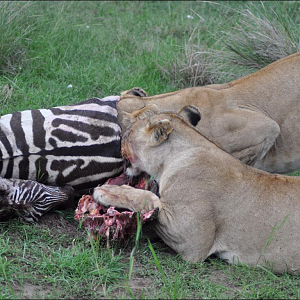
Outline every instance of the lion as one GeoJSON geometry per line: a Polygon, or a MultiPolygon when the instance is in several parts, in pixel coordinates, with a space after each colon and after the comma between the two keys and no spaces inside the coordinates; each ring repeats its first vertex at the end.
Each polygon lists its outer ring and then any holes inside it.
{"type": "Polygon", "coordinates": [[[276,273],[288,272],[300,276],[300,200],[300,177],[272,174],[246,165],[226,152],[218,145],[202,134],[190,124],[194,120],[196,108],[187,106],[180,111],[180,115],[172,113],[163,113],[155,114],[147,112],[148,116],[133,123],[123,136],[122,151],[124,157],[130,161],[135,173],[144,171],[152,175],[159,185],[160,198],[151,192],[137,189],[127,186],[104,185],[94,189],[93,197],[99,204],[140,211],[156,208],[159,210],[157,219],[153,221],[154,229],[165,243],[181,255],[183,259],[192,262],[202,262],[211,255],[215,254],[230,263],[242,263],[253,267],[257,265],[271,269],[276,273]]]}
{"type": "Polygon", "coordinates": [[[182,107],[188,105],[194,105],[199,108],[201,115],[201,122],[198,123],[197,128],[202,134],[219,144],[226,151],[243,162],[256,168],[275,173],[288,173],[300,169],[300,52],[281,59],[254,73],[228,83],[208,85],[203,87],[194,87],[150,97],[142,90],[131,90],[121,94],[121,100],[117,103],[118,115],[118,121],[124,131],[134,121],[136,116],[135,112],[149,105],[154,104],[158,107],[158,112],[170,111],[175,112],[182,107]]]}

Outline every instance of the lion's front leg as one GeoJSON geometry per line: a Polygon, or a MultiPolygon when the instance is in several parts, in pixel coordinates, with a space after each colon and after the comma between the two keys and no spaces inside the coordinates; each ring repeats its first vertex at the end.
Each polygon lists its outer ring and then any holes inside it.
{"type": "Polygon", "coordinates": [[[130,186],[124,185],[120,186],[114,185],[108,185],[106,184],[101,186],[94,189],[93,196],[96,202],[105,206],[112,206],[125,209],[128,209],[132,211],[138,211],[140,212],[145,211],[149,211],[155,208],[161,209],[161,203],[159,198],[153,193],[147,190],[137,189],[130,186]]]}

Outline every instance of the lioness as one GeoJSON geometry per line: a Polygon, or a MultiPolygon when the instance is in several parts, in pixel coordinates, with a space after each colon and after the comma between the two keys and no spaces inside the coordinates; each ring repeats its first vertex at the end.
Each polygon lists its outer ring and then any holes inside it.
{"type": "MultiPolygon", "coordinates": [[[[259,265],[272,268],[277,273],[287,272],[300,275],[300,178],[281,175],[275,175],[247,166],[224,151],[176,114],[170,113],[162,113],[149,116],[135,122],[123,136],[122,147],[123,154],[131,163],[134,170],[144,171],[152,175],[159,184],[160,198],[148,191],[138,190],[128,186],[103,185],[94,189],[94,199],[101,204],[140,211],[159,207],[158,219],[154,223],[154,229],[166,244],[182,255],[183,259],[193,262],[202,261],[214,253],[231,263],[241,262],[252,266],[259,265]]],[[[195,113],[195,108],[187,107],[180,112],[188,118],[195,113]]]]}
{"type": "Polygon", "coordinates": [[[247,164],[266,171],[280,173],[287,173],[300,169],[300,52],[279,60],[260,70],[255,73],[225,84],[189,88],[173,92],[150,97],[139,97],[146,95],[135,91],[135,95],[123,94],[117,106],[119,122],[124,131],[135,119],[134,112],[150,104],[156,104],[159,112],[170,111],[174,112],[186,105],[194,105],[198,107],[201,113],[201,121],[197,126],[198,130],[210,139],[221,145],[226,151],[247,164]]]}

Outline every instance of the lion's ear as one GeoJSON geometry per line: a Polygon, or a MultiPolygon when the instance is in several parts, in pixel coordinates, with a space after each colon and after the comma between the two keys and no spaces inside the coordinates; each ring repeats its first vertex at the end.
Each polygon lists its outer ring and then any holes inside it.
{"type": "Polygon", "coordinates": [[[147,117],[155,114],[158,113],[158,108],[155,104],[151,104],[139,110],[133,111],[135,112],[129,113],[124,111],[123,114],[123,118],[125,122],[129,122],[131,124],[136,121],[139,120],[143,119],[147,117]]]}
{"type": "Polygon", "coordinates": [[[198,123],[201,119],[201,115],[199,110],[196,106],[192,105],[187,105],[189,106],[185,106],[178,111],[177,114],[181,116],[183,119],[189,123],[194,126],[197,126],[198,123]]]}
{"type": "Polygon", "coordinates": [[[141,88],[137,87],[135,87],[131,89],[126,91],[121,92],[121,95],[130,94],[136,96],[142,97],[146,97],[148,96],[146,92],[141,88]]]}
{"type": "Polygon", "coordinates": [[[132,114],[132,119],[133,117],[134,121],[144,119],[147,117],[155,114],[158,113],[159,109],[158,109],[157,105],[153,104],[150,104],[145,107],[139,110],[135,111],[132,114]]]}
{"type": "Polygon", "coordinates": [[[173,131],[173,127],[168,119],[162,119],[164,120],[156,121],[148,125],[147,130],[150,135],[150,145],[154,147],[159,145],[168,138],[169,134],[173,131]]]}

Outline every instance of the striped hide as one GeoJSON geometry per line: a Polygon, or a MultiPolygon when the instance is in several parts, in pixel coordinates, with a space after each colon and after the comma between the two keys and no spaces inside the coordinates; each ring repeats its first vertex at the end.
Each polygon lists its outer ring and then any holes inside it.
{"type": "Polygon", "coordinates": [[[9,178],[27,179],[34,180],[49,185],[63,186],[67,184],[71,186],[76,190],[86,190],[104,182],[109,178],[121,173],[123,169],[123,161],[120,149],[120,138],[121,130],[117,122],[116,102],[121,98],[117,96],[110,96],[102,99],[92,98],[77,104],[46,109],[28,110],[5,115],[0,118],[0,177],[9,178]]]}
{"type": "Polygon", "coordinates": [[[57,206],[67,204],[71,204],[74,196],[74,192],[71,186],[60,187],[47,186],[38,182],[29,180],[9,179],[0,178],[0,220],[6,217],[9,217],[13,214],[17,214],[23,219],[28,222],[36,222],[44,214],[57,206]]]}

